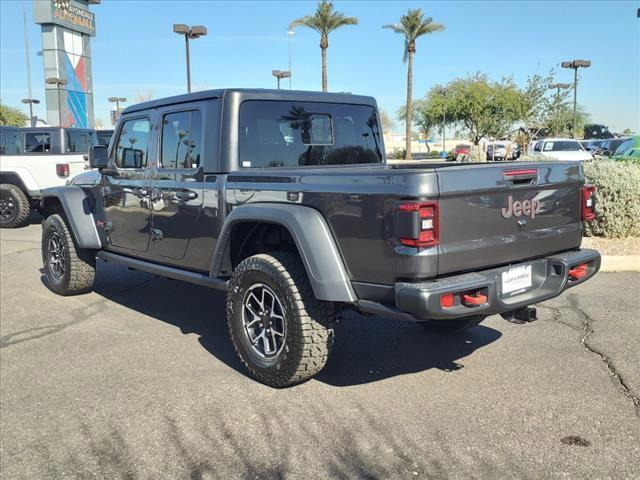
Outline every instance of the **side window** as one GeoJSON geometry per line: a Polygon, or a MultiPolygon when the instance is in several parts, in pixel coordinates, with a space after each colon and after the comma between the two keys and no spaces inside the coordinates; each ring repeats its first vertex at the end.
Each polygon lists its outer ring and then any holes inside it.
{"type": "Polygon", "coordinates": [[[80,153],[87,153],[92,142],[91,134],[88,132],[82,132],[67,130],[66,133],[66,143],[67,141],[66,150],[67,152],[80,153]]]}
{"type": "Polygon", "coordinates": [[[121,128],[115,150],[115,163],[118,168],[143,168],[147,165],[148,147],[150,132],[150,122],[148,118],[138,118],[125,121],[121,128]]]}
{"type": "Polygon", "coordinates": [[[0,153],[8,155],[19,154],[23,153],[22,137],[19,131],[15,130],[8,130],[0,133],[0,153]]]}
{"type": "Polygon", "coordinates": [[[46,132],[28,132],[25,136],[25,151],[29,153],[45,152],[49,152],[51,149],[51,144],[50,133],[46,132]]]}
{"type": "Polygon", "coordinates": [[[162,127],[162,135],[161,168],[197,168],[200,164],[201,140],[201,112],[198,110],[185,111],[165,114],[163,118],[162,127]]]}
{"type": "Polygon", "coordinates": [[[542,141],[541,143],[540,141],[535,144],[534,149],[535,152],[539,152],[541,151],[542,141]]]}

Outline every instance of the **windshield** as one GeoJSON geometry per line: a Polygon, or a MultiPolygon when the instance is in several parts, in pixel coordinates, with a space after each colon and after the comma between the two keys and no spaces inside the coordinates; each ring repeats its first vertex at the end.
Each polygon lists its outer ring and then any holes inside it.
{"type": "Polygon", "coordinates": [[[544,144],[544,151],[582,151],[583,149],[581,145],[576,141],[572,141],[560,140],[558,141],[549,141],[544,144]]]}
{"type": "Polygon", "coordinates": [[[618,146],[614,153],[614,155],[621,155],[627,150],[632,148],[634,144],[634,139],[630,138],[618,146]]]}

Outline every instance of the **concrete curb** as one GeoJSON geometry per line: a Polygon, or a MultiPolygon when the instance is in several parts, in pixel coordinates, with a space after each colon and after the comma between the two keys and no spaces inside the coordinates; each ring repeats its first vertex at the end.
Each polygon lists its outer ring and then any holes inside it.
{"type": "Polygon", "coordinates": [[[640,272],[640,255],[612,256],[614,255],[603,255],[601,258],[601,265],[600,272],[640,272]]]}

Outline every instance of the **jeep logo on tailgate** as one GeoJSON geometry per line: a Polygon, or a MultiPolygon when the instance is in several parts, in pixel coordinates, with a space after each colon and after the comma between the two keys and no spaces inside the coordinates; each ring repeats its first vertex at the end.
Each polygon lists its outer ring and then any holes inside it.
{"type": "Polygon", "coordinates": [[[508,206],[501,209],[501,213],[504,218],[517,217],[524,215],[534,219],[537,213],[539,213],[539,201],[535,199],[520,201],[518,200],[514,201],[511,195],[508,198],[508,206]]]}

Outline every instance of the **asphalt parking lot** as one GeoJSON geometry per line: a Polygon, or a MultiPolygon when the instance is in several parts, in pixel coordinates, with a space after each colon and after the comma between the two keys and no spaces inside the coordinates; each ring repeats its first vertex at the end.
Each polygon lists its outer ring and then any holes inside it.
{"type": "Polygon", "coordinates": [[[53,295],[41,281],[40,225],[35,223],[25,228],[0,232],[1,269],[0,374],[0,468],[2,479],[65,478],[153,479],[164,478],[504,478],[639,479],[640,437],[640,320],[638,312],[640,273],[603,274],[538,309],[540,320],[529,325],[514,325],[494,316],[469,332],[448,336],[430,335],[419,326],[381,319],[349,316],[337,327],[335,348],[326,369],[314,380],[294,388],[276,391],[246,378],[227,338],[222,293],[99,262],[95,293],[64,298],[53,295]]]}

